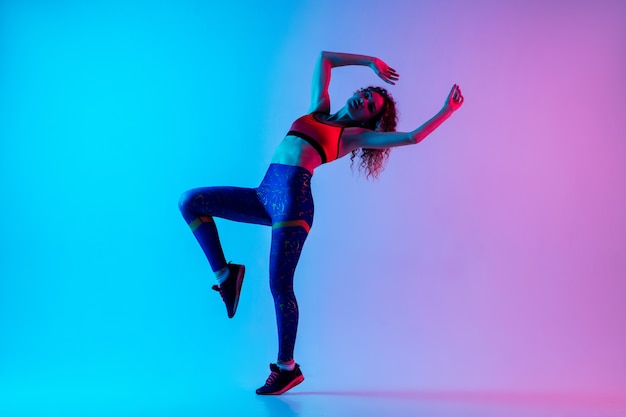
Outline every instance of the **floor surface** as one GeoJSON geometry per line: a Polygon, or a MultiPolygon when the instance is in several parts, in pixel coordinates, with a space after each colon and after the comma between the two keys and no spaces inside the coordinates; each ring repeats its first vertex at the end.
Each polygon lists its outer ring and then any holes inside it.
{"type": "Polygon", "coordinates": [[[281,396],[257,396],[253,390],[232,387],[219,391],[188,381],[175,381],[134,384],[127,381],[106,381],[106,384],[46,385],[34,385],[22,384],[5,387],[0,394],[0,416],[13,417],[84,417],[115,416],[119,417],[162,416],[208,417],[214,416],[323,417],[388,417],[566,417],[626,417],[626,399],[614,396],[536,393],[530,394],[500,392],[404,391],[322,389],[306,382],[281,396]]]}

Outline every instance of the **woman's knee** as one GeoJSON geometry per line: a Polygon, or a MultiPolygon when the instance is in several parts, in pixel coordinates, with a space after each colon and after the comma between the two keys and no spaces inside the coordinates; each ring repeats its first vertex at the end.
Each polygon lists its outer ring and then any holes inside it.
{"type": "Polygon", "coordinates": [[[192,212],[191,207],[193,204],[193,200],[197,197],[197,192],[194,188],[186,191],[182,193],[178,201],[178,207],[182,214],[192,212]]]}
{"type": "Polygon", "coordinates": [[[290,298],[294,296],[293,281],[293,275],[286,277],[287,276],[278,277],[270,275],[270,289],[271,293],[275,299],[279,298],[284,297],[290,298]]]}

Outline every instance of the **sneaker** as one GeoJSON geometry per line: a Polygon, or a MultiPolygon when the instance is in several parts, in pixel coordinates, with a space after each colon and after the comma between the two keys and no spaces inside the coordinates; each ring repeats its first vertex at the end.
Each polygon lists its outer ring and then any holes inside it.
{"type": "Polygon", "coordinates": [[[270,366],[271,373],[264,386],[256,390],[256,393],[260,395],[279,395],[300,384],[304,379],[298,364],[295,365],[295,369],[292,371],[281,370],[277,365],[272,363],[270,366]]]}
{"type": "Polygon", "coordinates": [[[234,317],[238,304],[245,271],[245,266],[243,265],[229,263],[227,266],[229,269],[229,275],[225,282],[220,285],[213,285],[212,289],[219,292],[226,306],[228,318],[234,317]]]}

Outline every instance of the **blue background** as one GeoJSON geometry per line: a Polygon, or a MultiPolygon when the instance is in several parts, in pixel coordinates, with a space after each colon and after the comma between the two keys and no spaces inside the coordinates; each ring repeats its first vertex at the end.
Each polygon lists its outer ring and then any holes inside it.
{"type": "MultiPolygon", "coordinates": [[[[177,209],[178,196],[188,188],[207,185],[256,186],[291,121],[308,110],[312,71],[319,52],[324,49],[380,56],[402,74],[399,85],[390,89],[400,104],[400,130],[413,129],[436,113],[453,83],[460,83],[466,98],[465,106],[420,146],[393,150],[389,166],[377,183],[351,174],[348,159],[317,169],[313,182],[317,216],[295,278],[302,316],[296,355],[307,377],[305,390],[410,390],[579,392],[623,397],[626,392],[626,256],[626,150],[622,122],[626,89],[624,6],[621,2],[433,2],[315,1],[224,2],[180,1],[4,1],[0,3],[0,231],[0,415],[84,415],[84,409],[104,416],[122,408],[130,414],[190,409],[209,400],[219,410],[221,394],[246,396],[263,383],[276,353],[275,323],[267,279],[270,230],[264,227],[218,222],[228,260],[247,264],[246,282],[237,318],[228,321],[207,263],[177,209]]],[[[330,88],[335,111],[357,87],[380,83],[368,68],[337,68],[330,88]]]]}

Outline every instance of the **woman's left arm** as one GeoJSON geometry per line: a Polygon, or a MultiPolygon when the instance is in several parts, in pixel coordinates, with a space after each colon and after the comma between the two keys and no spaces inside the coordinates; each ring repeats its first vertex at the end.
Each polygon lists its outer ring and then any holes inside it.
{"type": "Polygon", "coordinates": [[[416,144],[423,140],[446,120],[462,105],[464,99],[459,86],[455,84],[447,98],[443,107],[436,115],[416,129],[410,132],[378,132],[360,128],[345,128],[342,136],[342,140],[346,153],[359,148],[371,148],[378,149],[395,147],[407,145],[416,144]]]}

